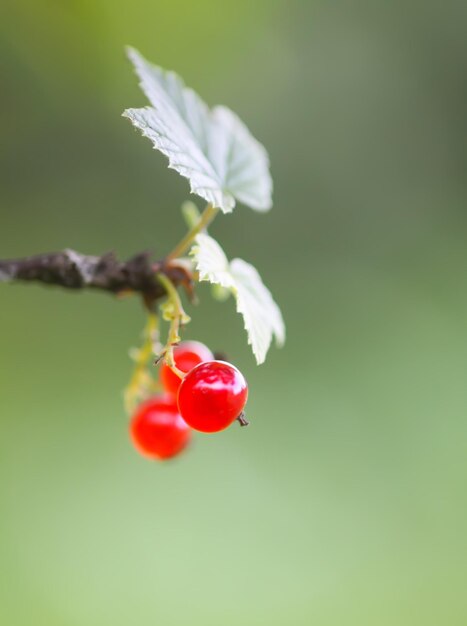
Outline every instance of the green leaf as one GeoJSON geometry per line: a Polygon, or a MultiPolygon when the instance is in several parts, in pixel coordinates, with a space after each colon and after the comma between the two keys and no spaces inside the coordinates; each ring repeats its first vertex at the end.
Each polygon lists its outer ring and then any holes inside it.
{"type": "Polygon", "coordinates": [[[250,133],[247,128],[235,114],[226,107],[218,106],[210,109],[193,90],[187,88],[179,76],[149,63],[135,49],[128,49],[128,55],[140,79],[140,86],[152,105],[137,109],[127,109],[123,114],[169,159],[169,167],[177,171],[189,180],[191,191],[225,213],[232,212],[237,200],[257,211],[266,211],[272,207],[272,182],[269,171],[269,161],[265,149],[250,133]]]}
{"type": "Polygon", "coordinates": [[[199,234],[191,251],[200,281],[207,281],[231,291],[235,297],[237,305],[237,311],[242,314],[249,341],[258,364],[263,363],[273,337],[275,337],[277,345],[282,346],[285,340],[285,327],[281,313],[270,292],[263,283],[257,270],[250,264],[240,259],[233,259],[230,263],[219,243],[207,234],[199,234]]]}

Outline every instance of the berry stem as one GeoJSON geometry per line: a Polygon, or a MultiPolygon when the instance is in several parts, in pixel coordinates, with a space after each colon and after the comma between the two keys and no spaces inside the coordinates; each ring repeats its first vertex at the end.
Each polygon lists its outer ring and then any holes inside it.
{"type": "Polygon", "coordinates": [[[164,319],[170,322],[169,330],[166,344],[162,351],[165,363],[179,378],[183,378],[185,374],[176,367],[173,352],[174,346],[178,344],[181,340],[179,332],[181,326],[189,322],[190,318],[184,311],[179,293],[173,283],[163,274],[157,274],[158,279],[164,287],[168,295],[168,299],[161,307],[164,319]]]}
{"type": "Polygon", "coordinates": [[[196,236],[210,224],[218,213],[219,209],[214,207],[210,204],[208,204],[201,215],[198,222],[191,228],[185,236],[167,256],[165,260],[169,261],[182,256],[187,252],[196,236]]]}

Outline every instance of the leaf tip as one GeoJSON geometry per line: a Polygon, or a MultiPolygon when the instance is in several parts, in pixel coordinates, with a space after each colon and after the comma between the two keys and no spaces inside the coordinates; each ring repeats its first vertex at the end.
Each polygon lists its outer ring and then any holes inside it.
{"type": "Polygon", "coordinates": [[[134,64],[138,59],[142,58],[141,55],[137,49],[132,46],[128,45],[127,44],[124,48],[127,58],[134,64]]]}

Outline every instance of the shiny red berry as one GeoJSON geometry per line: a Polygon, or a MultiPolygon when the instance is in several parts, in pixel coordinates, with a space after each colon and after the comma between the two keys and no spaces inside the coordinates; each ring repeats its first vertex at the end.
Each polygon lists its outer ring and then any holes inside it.
{"type": "Polygon", "coordinates": [[[164,460],[177,455],[187,446],[191,437],[191,430],[180,415],[173,396],[165,395],[159,395],[148,400],[139,406],[132,418],[130,424],[130,435],[136,449],[144,456],[155,459],[164,460]]]}
{"type": "Polygon", "coordinates": [[[180,384],[178,395],[178,405],[180,413],[188,425],[197,430],[204,432],[215,432],[225,429],[236,419],[240,417],[247,400],[248,392],[247,384],[241,372],[231,364],[221,361],[211,361],[198,365],[187,374],[180,384]]]}
{"type": "MultiPolygon", "coordinates": [[[[197,365],[203,362],[213,360],[213,355],[209,348],[200,342],[194,341],[186,341],[177,346],[174,350],[174,358],[176,367],[183,372],[187,373],[197,365]]],[[[176,394],[182,380],[163,362],[160,371],[160,378],[165,390],[171,393],[176,394]]]]}

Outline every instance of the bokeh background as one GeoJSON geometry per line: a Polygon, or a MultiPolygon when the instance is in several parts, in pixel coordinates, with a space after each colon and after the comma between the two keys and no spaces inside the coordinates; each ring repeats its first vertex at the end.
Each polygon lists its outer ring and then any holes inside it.
{"type": "Polygon", "coordinates": [[[121,394],[131,371],[127,350],[138,343],[144,317],[139,302],[93,293],[74,294],[30,285],[0,285],[0,623],[10,626],[247,625],[455,626],[467,623],[467,493],[467,290],[466,137],[467,3],[459,1],[332,2],[289,0],[131,0],[2,0],[0,7],[0,257],[6,258],[72,247],[87,254],[115,250],[122,258],[147,248],[162,256],[184,232],[179,207],[189,192],[186,184],[120,114],[124,108],[146,103],[122,49],[130,43],[155,62],[178,71],[210,104],[225,103],[237,112],[269,150],[275,184],[275,208],[266,217],[240,206],[232,216],[219,218],[211,230],[229,253],[255,263],[283,309],[289,338],[283,351],[273,349],[265,365],[256,368],[232,303],[215,303],[204,288],[188,334],[230,354],[250,381],[249,429],[232,428],[216,436],[198,436],[188,454],[163,466],[142,460],[129,445],[121,394]]]}

